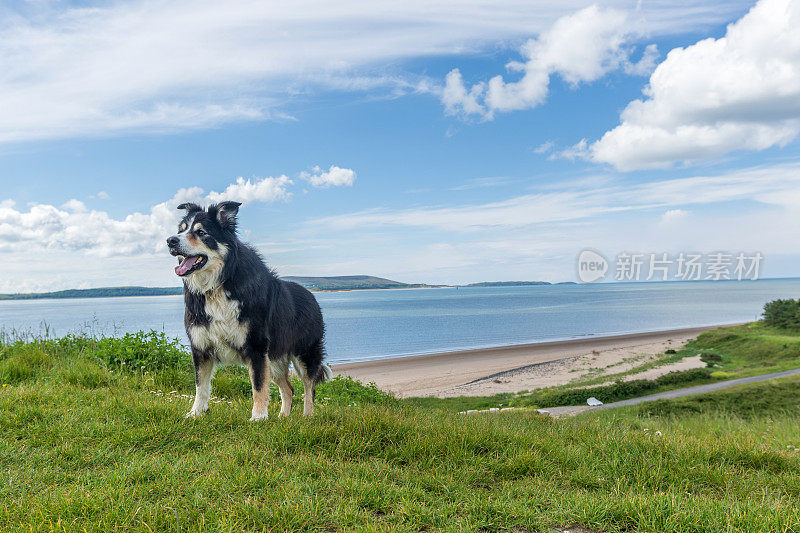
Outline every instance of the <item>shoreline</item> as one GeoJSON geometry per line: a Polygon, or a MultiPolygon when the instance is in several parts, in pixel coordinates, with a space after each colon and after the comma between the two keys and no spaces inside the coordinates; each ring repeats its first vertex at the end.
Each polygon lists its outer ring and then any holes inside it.
{"type": "MultiPolygon", "coordinates": [[[[628,358],[663,352],[664,347],[678,347],[701,333],[734,324],[718,324],[708,326],[563,340],[396,357],[366,361],[332,364],[333,375],[346,375],[365,382],[370,382],[401,397],[422,396],[486,395],[561,384],[554,379],[548,380],[548,369],[545,364],[554,363],[563,375],[563,368],[586,356],[595,357],[604,354],[616,355],[620,365],[628,358]],[[536,379],[531,379],[530,373],[536,370],[536,379]]],[[[556,371],[549,372],[555,378],[556,371]]]]}

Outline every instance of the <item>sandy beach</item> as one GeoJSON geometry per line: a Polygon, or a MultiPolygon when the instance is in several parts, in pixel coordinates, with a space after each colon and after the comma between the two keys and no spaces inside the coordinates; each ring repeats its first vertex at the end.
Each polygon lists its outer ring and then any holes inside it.
{"type": "MultiPolygon", "coordinates": [[[[676,349],[703,332],[715,329],[720,326],[705,327],[538,343],[395,358],[333,365],[334,374],[351,376],[364,382],[370,382],[401,397],[420,396],[436,396],[485,395],[565,384],[588,375],[599,376],[627,371],[652,360],[667,349],[676,349]]],[[[671,365],[667,365],[645,371],[631,377],[652,378],[667,372],[703,366],[699,359],[692,357],[671,365]]]]}

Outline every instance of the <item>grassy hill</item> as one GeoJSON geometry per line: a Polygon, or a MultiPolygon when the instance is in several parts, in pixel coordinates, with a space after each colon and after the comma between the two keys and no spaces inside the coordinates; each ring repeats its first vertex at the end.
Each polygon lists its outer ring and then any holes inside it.
{"type": "MultiPolygon", "coordinates": [[[[110,340],[74,336],[30,341],[0,337],[0,531],[356,531],[583,531],[612,532],[797,531],[800,520],[800,378],[796,377],[690,398],[553,420],[525,410],[470,417],[397,399],[370,386],[339,378],[318,388],[315,418],[300,418],[297,403],[290,419],[276,419],[278,402],[274,400],[269,421],[249,423],[250,387],[245,369],[224,368],[215,379],[211,413],[199,420],[184,420],[194,389],[190,358],[178,344],[153,331],[110,340]]],[[[785,364],[784,343],[767,342],[747,363],[754,369],[762,359],[785,364]]],[[[743,362],[748,351],[721,333],[713,341],[734,366],[743,362]]]]}
{"type": "Polygon", "coordinates": [[[464,286],[468,287],[493,287],[516,286],[548,285],[552,285],[550,282],[540,281],[492,281],[490,282],[482,282],[472,283],[464,286]]]}
{"type": "Polygon", "coordinates": [[[150,287],[129,286],[125,287],[115,287],[84,289],[72,289],[59,291],[40,293],[26,293],[0,294],[0,300],[54,299],[77,298],[118,297],[176,295],[182,294],[182,287],[150,287]]]}
{"type": "Polygon", "coordinates": [[[312,290],[319,290],[324,291],[337,290],[391,289],[408,288],[420,288],[429,287],[429,285],[423,284],[410,284],[373,276],[361,275],[355,275],[353,276],[311,277],[295,276],[284,276],[283,279],[296,282],[312,290]]]}

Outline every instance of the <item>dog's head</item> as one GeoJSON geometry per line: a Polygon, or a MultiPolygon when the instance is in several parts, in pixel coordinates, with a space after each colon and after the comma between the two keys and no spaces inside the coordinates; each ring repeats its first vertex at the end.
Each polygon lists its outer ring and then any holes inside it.
{"type": "Polygon", "coordinates": [[[177,234],[168,238],[167,243],[171,254],[178,257],[179,263],[175,270],[176,274],[184,278],[190,288],[196,292],[206,292],[218,286],[225,260],[236,241],[236,232],[237,216],[240,203],[227,201],[212,205],[205,209],[193,203],[185,203],[178,206],[179,210],[185,210],[185,215],[179,225],[177,234]]]}

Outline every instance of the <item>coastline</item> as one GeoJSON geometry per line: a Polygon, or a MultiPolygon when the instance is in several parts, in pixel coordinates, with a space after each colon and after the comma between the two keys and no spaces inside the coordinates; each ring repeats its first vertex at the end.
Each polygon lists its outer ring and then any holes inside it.
{"type": "Polygon", "coordinates": [[[365,382],[374,382],[378,387],[402,397],[417,396],[448,396],[493,394],[561,384],[556,375],[562,378],[573,374],[584,359],[602,358],[614,365],[622,365],[629,359],[663,352],[665,348],[681,346],[701,333],[733,324],[720,324],[711,326],[554,341],[408,356],[331,365],[334,375],[346,375],[365,382]]]}
{"type": "MultiPolygon", "coordinates": [[[[32,296],[12,294],[0,294],[0,302],[36,301],[67,300],[104,299],[154,298],[183,296],[182,288],[178,287],[182,292],[171,294],[143,294],[121,295],[88,295],[66,296],[42,296],[36,295],[32,296]]],[[[442,286],[402,287],[366,288],[338,289],[307,289],[313,293],[331,293],[354,292],[393,291],[425,290],[432,289],[456,289],[456,286],[440,285],[442,286]]]]}

